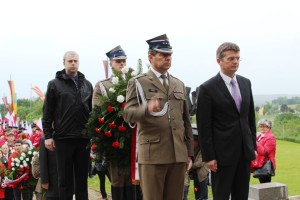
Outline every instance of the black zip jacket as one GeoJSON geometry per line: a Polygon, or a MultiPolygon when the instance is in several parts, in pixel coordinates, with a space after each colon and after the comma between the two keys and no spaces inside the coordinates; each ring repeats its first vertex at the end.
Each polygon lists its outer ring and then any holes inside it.
{"type": "Polygon", "coordinates": [[[51,80],[48,84],[45,100],[43,108],[43,130],[45,135],[45,139],[52,138],[56,140],[65,139],[77,139],[84,138],[88,139],[87,132],[85,126],[88,120],[90,112],[92,108],[92,100],[93,88],[91,83],[85,79],[85,75],[78,71],[78,82],[77,84],[71,79],[67,76],[65,70],[57,71],[55,79],[51,80]]]}

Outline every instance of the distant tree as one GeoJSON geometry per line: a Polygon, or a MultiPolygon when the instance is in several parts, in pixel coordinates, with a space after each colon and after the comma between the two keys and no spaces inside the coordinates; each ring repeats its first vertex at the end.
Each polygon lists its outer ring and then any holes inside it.
{"type": "Polygon", "coordinates": [[[290,107],[288,107],[288,112],[295,113],[295,110],[290,107]]]}
{"type": "Polygon", "coordinates": [[[296,111],[300,112],[300,104],[296,106],[295,109],[296,111]]]}
{"type": "Polygon", "coordinates": [[[296,97],[290,98],[289,99],[286,97],[280,97],[272,101],[272,104],[282,105],[283,104],[292,105],[296,104],[300,104],[300,97],[296,97]]]}
{"type": "Polygon", "coordinates": [[[41,117],[42,115],[42,110],[43,102],[38,98],[36,98],[31,101],[28,99],[19,99],[18,102],[18,114],[19,120],[27,121],[29,122],[33,120],[31,119],[37,119],[41,117]]]}
{"type": "Polygon", "coordinates": [[[287,97],[279,97],[271,102],[273,103],[271,104],[276,104],[280,105],[288,103],[287,102],[287,97]]]}
{"type": "Polygon", "coordinates": [[[258,112],[260,108],[261,107],[257,106],[255,108],[255,112],[258,112]]]}
{"type": "Polygon", "coordinates": [[[272,104],[268,102],[264,105],[263,109],[264,107],[263,114],[265,115],[269,115],[274,114],[279,112],[278,109],[278,105],[276,105],[272,104]]]}
{"type": "Polygon", "coordinates": [[[286,123],[288,121],[297,119],[298,121],[300,118],[298,115],[297,115],[290,113],[284,113],[277,115],[275,118],[275,122],[278,123],[283,124],[281,123],[286,123]]]}
{"type": "Polygon", "coordinates": [[[280,111],[283,112],[288,112],[288,106],[286,104],[282,104],[280,107],[280,111]]]}
{"type": "Polygon", "coordinates": [[[31,103],[29,99],[18,99],[17,102],[18,107],[30,107],[30,103],[31,103]]]}

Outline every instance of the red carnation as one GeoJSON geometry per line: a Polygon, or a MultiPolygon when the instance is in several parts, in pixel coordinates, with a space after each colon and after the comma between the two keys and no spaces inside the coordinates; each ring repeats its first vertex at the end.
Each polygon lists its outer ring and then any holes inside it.
{"type": "Polygon", "coordinates": [[[123,126],[119,126],[118,129],[120,132],[125,132],[126,131],[126,127],[122,125],[123,126]]]}
{"type": "Polygon", "coordinates": [[[105,131],[105,135],[108,137],[112,137],[112,135],[110,131],[105,131]]]}
{"type": "Polygon", "coordinates": [[[99,123],[104,124],[105,120],[104,122],[104,118],[100,118],[99,116],[98,121],[99,123]]]}
{"type": "Polygon", "coordinates": [[[119,148],[120,147],[120,143],[117,141],[116,141],[112,143],[112,147],[115,148],[119,148]]]}
{"type": "Polygon", "coordinates": [[[98,133],[100,133],[100,129],[99,128],[95,128],[95,131],[98,133]]]}
{"type": "Polygon", "coordinates": [[[92,152],[95,148],[96,150],[96,144],[93,144],[91,147],[92,152]]]}
{"type": "Polygon", "coordinates": [[[194,188],[194,192],[198,192],[198,188],[194,188]]]}
{"type": "Polygon", "coordinates": [[[114,111],[114,107],[110,105],[107,107],[108,112],[110,113],[114,111]]]}
{"type": "Polygon", "coordinates": [[[112,129],[115,129],[117,127],[115,123],[113,122],[111,123],[109,123],[109,127],[112,129]]]}
{"type": "Polygon", "coordinates": [[[24,173],[20,171],[19,174],[22,175],[24,173]]]}
{"type": "Polygon", "coordinates": [[[123,102],[122,105],[123,110],[126,104],[126,102],[123,102]]]}

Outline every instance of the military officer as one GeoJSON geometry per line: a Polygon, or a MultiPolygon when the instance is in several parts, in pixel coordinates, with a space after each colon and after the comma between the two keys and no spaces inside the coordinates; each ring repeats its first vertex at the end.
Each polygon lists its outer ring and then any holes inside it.
{"type": "Polygon", "coordinates": [[[149,46],[148,57],[151,67],[147,73],[130,80],[128,84],[126,99],[126,104],[123,115],[125,121],[132,123],[137,123],[137,127],[139,131],[138,140],[138,157],[140,181],[144,200],[183,200],[184,178],[187,166],[191,161],[191,156],[193,156],[193,148],[192,143],[193,139],[192,132],[187,104],[185,86],[180,80],[169,74],[168,70],[171,66],[172,56],[173,51],[166,34],[147,40],[149,46]]]}
{"type": "MultiPolygon", "coordinates": [[[[134,200],[134,187],[131,180],[130,174],[125,175],[120,172],[117,167],[112,165],[109,163],[109,172],[111,180],[111,184],[112,200],[134,200]]],[[[124,50],[119,45],[108,52],[106,54],[110,61],[110,65],[113,69],[121,74],[123,72],[121,71],[126,65],[126,61],[127,57],[124,50]]],[[[106,95],[108,91],[113,85],[112,80],[112,76],[110,78],[97,82],[94,89],[92,103],[93,107],[97,105],[97,106],[101,105],[99,98],[101,96],[106,95]]]]}

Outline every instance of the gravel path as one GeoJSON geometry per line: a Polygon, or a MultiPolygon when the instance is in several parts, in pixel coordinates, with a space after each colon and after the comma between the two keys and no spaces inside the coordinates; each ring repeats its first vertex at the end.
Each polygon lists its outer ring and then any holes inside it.
{"type": "MultiPolygon", "coordinates": [[[[101,200],[102,198],[100,192],[93,189],[89,188],[88,193],[89,191],[89,200],[101,200]]],[[[108,195],[108,199],[111,200],[112,200],[110,195],[109,197],[108,195]]]]}

